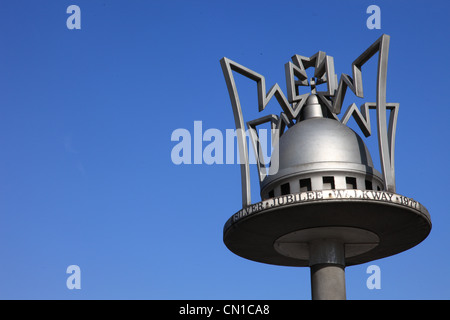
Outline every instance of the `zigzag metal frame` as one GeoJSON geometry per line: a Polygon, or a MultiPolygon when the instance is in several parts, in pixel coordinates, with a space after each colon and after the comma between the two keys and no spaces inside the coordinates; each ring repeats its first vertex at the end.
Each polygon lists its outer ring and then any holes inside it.
{"type": "Polygon", "coordinates": [[[292,107],[291,106],[277,83],[271,87],[268,93],[266,93],[266,86],[265,77],[229,59],[224,56],[220,61],[227,86],[232,106],[237,134],[238,145],[240,157],[241,169],[242,198],[243,206],[247,206],[251,204],[250,174],[249,169],[249,163],[246,138],[243,132],[245,132],[243,115],[238,93],[232,72],[234,71],[257,82],[258,100],[258,107],[260,112],[264,110],[269,101],[275,96],[289,122],[297,117],[301,108],[296,106],[292,107]]]}
{"type": "Polygon", "coordinates": [[[356,93],[362,92],[362,86],[361,69],[362,65],[378,52],[377,88],[376,101],[377,120],[378,142],[380,159],[385,186],[385,190],[395,193],[396,188],[395,181],[394,152],[394,143],[392,142],[395,137],[396,126],[398,107],[396,108],[397,112],[390,118],[389,131],[387,127],[386,110],[387,112],[386,95],[387,71],[390,36],[384,34],[376,41],[361,55],[354,62],[353,72],[358,76],[355,79],[355,87],[356,93]]]}
{"type": "MultiPolygon", "coordinates": [[[[370,118],[369,109],[377,109],[377,104],[372,102],[369,103],[365,103],[360,107],[361,111],[358,108],[354,102],[348,108],[344,114],[341,120],[342,124],[346,125],[352,115],[356,122],[366,138],[371,135],[371,123],[370,118]]],[[[388,128],[387,133],[388,137],[388,141],[389,159],[392,170],[395,168],[394,163],[395,136],[399,107],[399,103],[386,103],[386,109],[390,111],[390,115],[388,128]]]]}
{"type": "MultiPolygon", "coordinates": [[[[314,77],[321,79],[323,83],[327,83],[327,91],[320,92],[325,95],[333,96],[337,88],[337,78],[335,73],[333,57],[325,54],[325,52],[319,51],[310,58],[298,55],[292,56],[293,65],[290,61],[285,65],[287,85],[290,88],[296,89],[297,86],[306,86],[310,85],[307,80],[306,69],[314,66],[314,77]],[[293,77],[294,75],[300,78],[298,82],[293,77]]],[[[288,91],[288,96],[290,92],[294,98],[291,102],[296,100],[292,90],[288,91]]],[[[315,93],[320,93],[318,92],[312,92],[315,93]]]]}
{"type": "MultiPolygon", "coordinates": [[[[294,107],[293,109],[289,103],[277,82],[271,87],[266,94],[266,84],[265,77],[225,57],[221,59],[221,64],[226,66],[226,71],[233,80],[234,83],[234,78],[231,72],[232,70],[248,78],[257,82],[257,89],[258,107],[260,112],[263,111],[274,95],[282,109],[290,120],[295,119],[299,112],[299,110],[294,107]]],[[[233,99],[239,99],[237,91],[233,91],[233,99]]]]}
{"type": "Polygon", "coordinates": [[[306,101],[309,95],[309,93],[298,95],[296,89],[299,84],[305,86],[309,85],[306,72],[302,64],[299,66],[291,62],[285,63],[285,72],[287,89],[288,97],[288,101],[294,105],[294,110],[296,110],[296,117],[300,114],[301,109],[306,101]],[[295,81],[294,75],[301,80],[295,81]]]}
{"type": "Polygon", "coordinates": [[[361,107],[361,112],[358,108],[354,102],[348,108],[344,114],[341,120],[342,124],[346,125],[349,120],[351,116],[353,116],[359,127],[365,136],[365,137],[369,137],[371,134],[371,127],[369,109],[376,109],[376,103],[364,103],[361,107]]]}
{"type": "MultiPolygon", "coordinates": [[[[232,74],[232,66],[229,59],[223,57],[220,61],[230,97],[236,127],[238,147],[240,158],[241,176],[242,198],[242,203],[243,207],[251,205],[251,192],[250,179],[249,162],[247,148],[247,141],[244,133],[245,131],[243,115],[242,110],[233,75],[232,74]]],[[[245,71],[246,68],[241,70],[245,71]]]]}
{"type": "MultiPolygon", "coordinates": [[[[333,99],[333,111],[336,115],[340,113],[347,87],[351,89],[357,97],[363,98],[362,66],[378,52],[377,84],[375,109],[377,110],[377,125],[379,152],[382,170],[385,186],[385,190],[392,192],[396,191],[395,180],[394,153],[396,125],[399,104],[392,103],[386,104],[386,88],[388,56],[390,37],[384,34],[378,39],[356,59],[352,62],[353,79],[346,74],[342,74],[340,80],[336,93],[333,99]],[[389,122],[389,128],[387,124],[386,111],[393,108],[389,122]]],[[[365,122],[367,112],[363,108],[364,116],[357,110],[356,105],[352,104],[346,112],[343,119],[346,123],[351,115],[356,115],[355,119],[366,136],[369,123],[365,122]]],[[[366,108],[374,105],[373,104],[363,105],[366,108]]]]}
{"type": "Polygon", "coordinates": [[[288,99],[290,103],[295,104],[295,109],[299,114],[310,93],[298,95],[298,86],[306,86],[310,85],[307,78],[306,69],[314,66],[314,76],[321,79],[322,83],[327,83],[327,91],[319,91],[313,90],[312,93],[316,93],[317,95],[329,110],[329,114],[337,120],[339,120],[334,113],[333,104],[329,98],[333,96],[337,89],[337,78],[334,67],[334,60],[332,56],[328,56],[325,52],[319,51],[311,57],[306,57],[299,55],[295,55],[291,58],[293,62],[289,62],[285,64],[285,68],[286,82],[288,94],[288,99]],[[295,81],[296,76],[299,80],[295,81]]]}
{"type": "Polygon", "coordinates": [[[379,51],[382,59],[379,59],[378,73],[381,72],[380,67],[381,67],[380,62],[386,65],[386,68],[381,68],[387,70],[387,53],[388,55],[390,37],[384,34],[378,39],[356,59],[352,62],[352,70],[353,78],[346,74],[342,74],[335,94],[333,100],[334,113],[340,114],[347,88],[350,88],[357,97],[363,98],[363,91],[362,72],[361,67],[375,54],[379,51]],[[381,46],[385,52],[381,54],[381,46]]]}
{"type": "Polygon", "coordinates": [[[333,100],[334,113],[338,114],[340,113],[342,105],[346,92],[347,88],[350,88],[357,97],[363,98],[363,91],[362,72],[361,68],[375,53],[379,52],[383,59],[379,59],[378,73],[380,73],[382,69],[388,69],[386,68],[381,68],[380,62],[387,67],[387,56],[389,48],[389,41],[390,37],[387,35],[383,35],[360,55],[352,64],[352,70],[353,78],[345,74],[341,74],[341,76],[337,90],[333,100]],[[381,46],[385,52],[382,53],[381,46]]]}

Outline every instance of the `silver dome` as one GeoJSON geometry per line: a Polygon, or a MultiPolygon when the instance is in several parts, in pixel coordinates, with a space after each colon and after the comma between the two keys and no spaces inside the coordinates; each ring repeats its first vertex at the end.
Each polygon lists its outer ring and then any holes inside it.
{"type": "Polygon", "coordinates": [[[356,132],[334,119],[320,117],[317,112],[311,112],[311,105],[307,105],[305,113],[313,116],[309,116],[300,121],[284,133],[280,138],[272,153],[271,163],[269,174],[261,183],[261,195],[263,199],[283,194],[304,191],[330,189],[366,189],[383,190],[383,184],[382,175],[374,169],[372,159],[366,145],[356,132]],[[289,183],[289,187],[284,187],[289,192],[280,190],[280,186],[289,183]],[[302,179],[306,181],[302,190],[300,184],[302,179]],[[308,182],[304,179],[311,179],[308,186],[308,182]]]}

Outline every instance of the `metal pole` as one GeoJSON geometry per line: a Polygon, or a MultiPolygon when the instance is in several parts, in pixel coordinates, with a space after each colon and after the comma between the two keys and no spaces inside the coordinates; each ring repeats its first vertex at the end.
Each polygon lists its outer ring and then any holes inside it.
{"type": "Polygon", "coordinates": [[[345,279],[345,274],[344,267],[340,265],[326,264],[318,264],[311,267],[311,290],[312,300],[346,300],[345,279]]]}
{"type": "Polygon", "coordinates": [[[338,241],[330,239],[322,240],[313,241],[309,244],[310,252],[311,288],[312,296],[312,300],[346,300],[345,277],[345,261],[344,244],[338,241]]]}

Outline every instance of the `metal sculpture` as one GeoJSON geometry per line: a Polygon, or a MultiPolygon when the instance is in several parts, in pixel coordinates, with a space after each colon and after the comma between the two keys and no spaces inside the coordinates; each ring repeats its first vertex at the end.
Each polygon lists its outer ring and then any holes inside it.
{"type": "Polygon", "coordinates": [[[395,136],[399,104],[386,102],[386,89],[389,35],[382,35],[352,63],[352,77],[343,73],[338,82],[332,57],[321,51],[310,57],[294,55],[291,62],[285,64],[287,99],[277,83],[267,91],[265,77],[227,58],[220,59],[231,101],[237,133],[241,167],[242,208],[227,221],[224,227],[224,242],[231,251],[245,258],[270,264],[311,267],[312,299],[345,299],[344,268],[389,256],[410,249],[425,239],[431,230],[431,219],[425,207],[416,201],[396,193],[394,160],[395,136]],[[246,122],[256,156],[261,196],[261,202],[251,203],[249,160],[243,115],[233,71],[257,82],[258,109],[262,112],[274,96],[283,110],[279,115],[271,114],[246,122]],[[362,66],[377,53],[378,57],[376,101],[363,103],[359,108],[353,102],[339,119],[345,95],[348,88],[358,97],[363,98],[362,66]],[[372,134],[369,109],[376,109],[379,152],[382,175],[374,168],[371,156],[362,139],[346,125],[352,115],[366,138],[372,134]],[[261,149],[256,127],[269,122],[272,130],[272,144],[273,150],[268,168],[260,156],[261,149]],[[310,86],[311,93],[299,94],[299,86],[310,86]],[[314,68],[314,76],[309,79],[306,72],[307,68],[314,68]],[[318,91],[319,84],[326,84],[326,91],[318,91]],[[386,114],[390,111],[389,122],[386,114]]]}
{"type": "MultiPolygon", "coordinates": [[[[369,109],[376,109],[377,115],[378,140],[380,153],[380,159],[386,191],[395,192],[395,179],[394,160],[395,138],[396,127],[399,103],[386,103],[386,87],[388,55],[390,37],[384,34],[352,63],[353,78],[346,74],[342,74],[338,85],[337,76],[334,71],[334,58],[320,51],[308,58],[300,55],[294,55],[291,62],[285,63],[286,82],[288,90],[288,99],[283,93],[280,87],[276,82],[266,94],[266,82],[263,76],[225,57],[220,61],[226,81],[232,105],[237,133],[238,144],[241,162],[242,202],[244,206],[251,204],[250,178],[248,153],[242,109],[232,70],[257,82],[258,98],[258,107],[260,112],[264,110],[269,101],[275,96],[283,111],[279,116],[273,114],[268,117],[259,118],[248,123],[253,144],[258,144],[254,132],[255,126],[269,121],[273,123],[275,129],[279,130],[280,136],[284,131],[282,125],[292,126],[294,121],[296,121],[310,93],[298,95],[298,86],[311,86],[311,93],[315,93],[326,106],[333,117],[338,120],[337,116],[341,111],[344,98],[348,87],[358,97],[363,98],[362,66],[379,51],[376,102],[369,102],[362,105],[360,111],[354,103],[349,106],[341,120],[342,124],[346,124],[352,115],[366,137],[371,136],[371,127],[369,109]],[[306,69],[311,67],[315,68],[313,79],[308,79],[306,69]],[[327,83],[327,91],[317,91],[316,86],[323,83],[327,83]],[[387,109],[391,111],[388,126],[386,114],[387,109]]],[[[263,167],[258,163],[261,182],[263,167]]]]}

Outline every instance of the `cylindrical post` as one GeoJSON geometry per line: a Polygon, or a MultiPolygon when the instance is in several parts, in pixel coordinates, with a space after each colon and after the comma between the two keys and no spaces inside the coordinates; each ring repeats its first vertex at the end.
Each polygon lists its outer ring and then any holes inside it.
{"type": "Polygon", "coordinates": [[[346,300],[345,279],[345,275],[344,266],[339,265],[327,264],[317,264],[312,266],[311,267],[311,290],[312,300],[346,300]]]}
{"type": "Polygon", "coordinates": [[[341,242],[333,240],[316,240],[318,241],[313,241],[309,244],[310,252],[311,285],[312,300],[346,300],[345,279],[345,261],[344,244],[341,242]]]}

